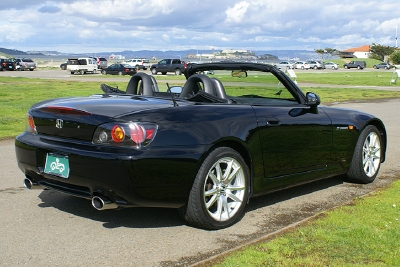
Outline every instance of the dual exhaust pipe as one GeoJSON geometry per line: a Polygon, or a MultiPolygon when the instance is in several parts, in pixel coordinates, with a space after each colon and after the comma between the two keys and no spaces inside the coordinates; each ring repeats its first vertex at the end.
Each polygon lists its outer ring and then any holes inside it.
{"type": "Polygon", "coordinates": [[[102,196],[94,196],[92,199],[92,205],[95,209],[100,210],[117,209],[118,207],[118,205],[106,197],[102,196]]]}
{"type": "MultiPolygon", "coordinates": [[[[110,199],[104,196],[96,195],[97,196],[93,196],[92,201],[91,200],[92,205],[96,210],[100,210],[117,209],[118,205],[110,200],[110,199]]],[[[34,182],[30,179],[25,177],[24,181],[24,185],[26,188],[31,190],[36,189],[44,189],[44,187],[39,184],[34,182]]]]}

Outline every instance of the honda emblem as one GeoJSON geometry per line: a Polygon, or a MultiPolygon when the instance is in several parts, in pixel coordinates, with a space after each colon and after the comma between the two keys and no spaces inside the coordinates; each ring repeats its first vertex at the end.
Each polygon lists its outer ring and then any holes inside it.
{"type": "Polygon", "coordinates": [[[56,122],[56,128],[60,129],[63,128],[63,120],[61,119],[57,119],[56,122]]]}

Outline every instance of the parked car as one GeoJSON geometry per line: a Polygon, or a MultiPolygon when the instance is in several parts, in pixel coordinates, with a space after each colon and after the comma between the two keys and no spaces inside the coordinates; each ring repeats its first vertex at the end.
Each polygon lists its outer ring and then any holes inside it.
{"type": "MultiPolygon", "coordinates": [[[[268,64],[234,62],[226,63],[189,64],[184,73],[187,80],[183,86],[168,87],[167,91],[160,91],[154,76],[141,72],[132,76],[125,90],[104,86],[100,86],[104,93],[91,96],[53,99],[34,104],[27,112],[27,127],[25,132],[17,136],[15,142],[16,162],[23,173],[25,186],[30,189],[50,189],[90,200],[93,207],[98,210],[134,207],[165,207],[176,208],[187,223],[206,229],[219,229],[231,226],[240,220],[244,214],[249,198],[293,186],[338,175],[346,175],[348,179],[362,183],[370,183],[374,181],[385,158],[387,143],[387,136],[384,124],[379,118],[364,112],[321,105],[321,99],[313,92],[304,93],[284,72],[268,64]],[[223,84],[220,79],[198,73],[212,70],[223,74],[230,72],[232,77],[222,75],[227,82],[223,84]],[[247,77],[261,79],[265,82],[256,90],[251,82],[246,81],[247,77]],[[231,96],[226,93],[237,87],[241,87],[239,95],[231,96]]],[[[117,212],[103,216],[119,217],[117,212]]],[[[55,192],[48,197],[58,197],[55,192]]]]}
{"type": "Polygon", "coordinates": [[[279,69],[292,69],[294,68],[294,64],[288,61],[281,61],[280,63],[273,65],[279,69]]]}
{"type": "Polygon", "coordinates": [[[126,64],[115,63],[102,70],[101,73],[105,75],[105,74],[122,75],[133,75],[137,73],[137,72],[136,68],[126,64]]]}
{"type": "Polygon", "coordinates": [[[337,70],[338,68],[338,64],[337,64],[333,62],[324,62],[324,65],[326,69],[332,69],[337,70]]]}
{"type": "Polygon", "coordinates": [[[78,74],[83,75],[89,73],[97,74],[98,66],[95,58],[91,57],[83,57],[81,58],[69,58],[67,62],[67,70],[72,74],[78,74]]]}
{"type": "Polygon", "coordinates": [[[375,69],[379,69],[382,68],[387,70],[393,67],[388,63],[384,62],[381,62],[381,63],[373,65],[374,70],[375,69]]]}
{"type": "Polygon", "coordinates": [[[164,76],[168,72],[174,72],[176,76],[177,75],[181,75],[182,73],[185,69],[187,65],[186,62],[179,59],[162,59],[157,63],[152,65],[150,69],[152,74],[155,75],[159,72],[161,72],[164,76]]]}
{"type": "Polygon", "coordinates": [[[108,64],[108,62],[106,58],[102,57],[97,57],[96,59],[97,65],[99,70],[106,68],[107,68],[108,64]]]}
{"type": "Polygon", "coordinates": [[[9,70],[16,70],[17,68],[16,69],[16,64],[14,59],[2,58],[0,60],[0,71],[9,70]]]}
{"type": "Polygon", "coordinates": [[[294,68],[297,69],[310,69],[310,65],[307,62],[303,61],[296,61],[294,64],[294,68]]]}
{"type": "Polygon", "coordinates": [[[61,63],[60,66],[61,70],[66,70],[67,68],[68,62],[64,62],[66,63],[61,63]]]}
{"type": "Polygon", "coordinates": [[[140,58],[138,59],[131,59],[121,63],[126,64],[127,64],[131,66],[136,68],[138,70],[142,69],[145,70],[149,68],[150,66],[150,61],[147,59],[140,58]]]}
{"type": "Polygon", "coordinates": [[[19,58],[15,59],[15,61],[17,70],[18,68],[22,71],[27,70],[34,71],[32,70],[36,69],[36,64],[32,59],[28,58],[19,58]]]}
{"type": "Polygon", "coordinates": [[[319,61],[312,60],[308,60],[307,63],[310,67],[312,69],[324,69],[325,67],[323,63],[319,61]]]}
{"type": "Polygon", "coordinates": [[[366,62],[364,61],[352,61],[348,63],[346,63],[342,66],[346,69],[355,68],[360,69],[364,69],[366,66],[366,62]]]}

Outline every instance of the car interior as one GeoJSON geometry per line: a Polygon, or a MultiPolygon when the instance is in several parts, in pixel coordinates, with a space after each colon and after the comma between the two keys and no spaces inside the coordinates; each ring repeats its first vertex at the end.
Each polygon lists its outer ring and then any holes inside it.
{"type": "MultiPolygon", "coordinates": [[[[156,80],[153,76],[140,72],[139,72],[132,76],[125,91],[103,84],[102,83],[101,88],[105,94],[119,94],[136,95],[151,96],[165,98],[172,98],[183,99],[188,101],[208,103],[220,103],[255,104],[262,104],[271,103],[272,100],[281,100],[280,103],[284,100],[295,100],[281,83],[273,75],[269,73],[274,79],[270,82],[262,85],[268,93],[268,97],[252,94],[246,91],[248,94],[240,96],[228,96],[226,92],[223,84],[218,78],[210,77],[204,74],[197,73],[189,77],[183,86],[175,86],[170,88],[168,84],[168,89],[165,93],[160,91],[156,80]],[[285,97],[281,98],[283,94],[285,97]]],[[[239,71],[232,71],[232,77],[247,77],[247,72],[239,71]]]]}

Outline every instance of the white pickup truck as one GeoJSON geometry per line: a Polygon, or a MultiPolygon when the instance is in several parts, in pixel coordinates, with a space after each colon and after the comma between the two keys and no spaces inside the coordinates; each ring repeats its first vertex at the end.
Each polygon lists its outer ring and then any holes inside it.
{"type": "Polygon", "coordinates": [[[67,70],[72,74],[78,73],[83,75],[84,74],[89,72],[95,74],[97,73],[98,68],[97,63],[95,58],[69,58],[67,64],[67,70]]]}

